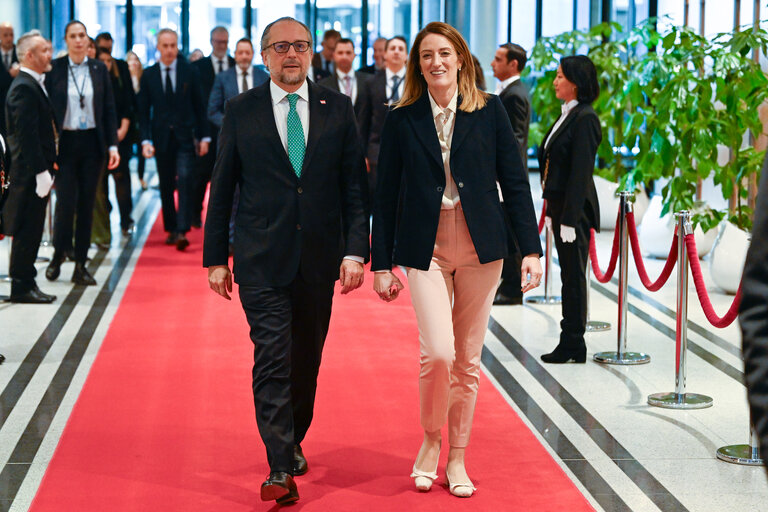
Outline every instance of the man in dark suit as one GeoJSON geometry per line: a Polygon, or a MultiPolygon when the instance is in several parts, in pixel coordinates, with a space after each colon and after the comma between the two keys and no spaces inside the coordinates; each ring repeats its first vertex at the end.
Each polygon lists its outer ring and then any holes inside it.
{"type": "Polygon", "coordinates": [[[228,264],[228,223],[235,185],[241,184],[234,249],[234,274],[254,345],[253,389],[257,423],[266,448],[270,473],[261,488],[261,500],[276,500],[280,504],[297,501],[298,494],[293,477],[308,471],[300,445],[311,423],[321,354],[329,324],[335,280],[340,278],[343,295],[359,287],[363,281],[363,265],[369,254],[367,205],[364,162],[352,105],[348,97],[307,81],[307,72],[312,56],[312,36],[307,26],[291,18],[282,18],[267,26],[261,39],[262,57],[270,71],[271,81],[229,101],[223,121],[206,222],[203,264],[208,270],[210,288],[229,300],[233,280],[228,264]]]}
{"type": "MultiPolygon", "coordinates": [[[[378,37],[374,42],[372,47],[373,49],[373,55],[374,63],[360,68],[359,71],[373,75],[385,68],[384,56],[387,39],[383,37],[378,37]]],[[[363,59],[365,62],[365,56],[361,56],[363,59]]]]}
{"type": "MultiPolygon", "coordinates": [[[[516,142],[520,149],[524,167],[527,171],[527,156],[528,134],[530,118],[530,101],[528,91],[520,79],[520,75],[527,61],[526,51],[520,46],[513,43],[505,43],[498,48],[491,64],[494,76],[499,80],[496,91],[503,104],[511,123],[516,142]]],[[[498,288],[494,301],[494,305],[507,305],[522,304],[522,293],[520,288],[522,259],[512,227],[508,222],[509,232],[509,256],[505,258],[502,274],[502,281],[498,288]]]]}
{"type": "Polygon", "coordinates": [[[368,83],[370,76],[361,72],[353,72],[352,65],[355,55],[354,43],[351,39],[342,38],[337,42],[334,52],[334,60],[335,70],[334,74],[320,81],[319,84],[346,95],[350,98],[353,104],[362,141],[367,140],[370,127],[371,110],[368,83]]]}
{"type": "Polygon", "coordinates": [[[190,244],[185,235],[194,219],[193,173],[196,139],[198,156],[204,156],[209,150],[209,127],[205,111],[206,100],[203,96],[198,71],[182,58],[178,58],[178,35],[172,29],[161,29],[157,36],[157,47],[160,54],[160,61],[147,69],[142,75],[139,97],[139,121],[142,144],[142,153],[145,158],[156,158],[159,179],[164,228],[167,233],[166,244],[175,245],[178,250],[185,250],[190,244]],[[178,211],[174,199],[174,188],[178,189],[178,211]]]}
{"type": "MultiPolygon", "coordinates": [[[[222,26],[217,26],[210,32],[210,41],[213,52],[208,56],[197,60],[192,64],[197,70],[201,80],[203,96],[207,105],[216,77],[221,73],[235,68],[235,59],[228,55],[229,34],[227,29],[222,26]]],[[[201,227],[201,214],[205,193],[210,180],[216,156],[218,127],[209,124],[210,141],[208,153],[195,159],[194,173],[192,191],[192,211],[191,226],[197,228],[201,227]]]]}
{"type": "Polygon", "coordinates": [[[739,310],[739,321],[741,326],[745,367],[745,380],[747,388],[752,422],[756,430],[760,444],[760,450],[764,457],[768,450],[768,156],[763,165],[755,210],[752,239],[747,255],[743,274],[742,289],[743,294],[739,310]]]}
{"type": "Polygon", "coordinates": [[[14,43],[14,30],[12,25],[6,21],[0,24],[0,134],[5,135],[6,133],[5,113],[4,108],[6,96],[12,81],[19,72],[19,64],[17,52],[14,43]]]}
{"type": "Polygon", "coordinates": [[[385,69],[377,73],[369,82],[371,106],[371,119],[366,152],[368,167],[369,197],[375,197],[376,172],[379,154],[379,148],[384,121],[392,103],[399,100],[403,92],[408,52],[407,42],[403,36],[395,36],[386,42],[384,55],[385,69]]]}
{"type": "Polygon", "coordinates": [[[57,128],[53,108],[47,97],[43,84],[43,75],[51,69],[52,46],[37,31],[21,36],[18,45],[18,50],[22,60],[22,66],[9,91],[5,107],[8,125],[8,145],[13,157],[7,184],[6,196],[2,211],[3,234],[13,236],[9,272],[12,281],[10,301],[22,303],[52,303],[57,297],[40,292],[35,280],[37,272],[34,265],[42,237],[46,208],[53,181],[54,167],[57,155],[57,128]]]}

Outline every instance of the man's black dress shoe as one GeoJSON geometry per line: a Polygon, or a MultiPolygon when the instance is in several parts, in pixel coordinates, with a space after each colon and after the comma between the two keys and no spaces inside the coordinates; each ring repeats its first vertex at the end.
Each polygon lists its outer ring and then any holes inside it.
{"type": "Polygon", "coordinates": [[[261,497],[262,501],[268,501],[275,500],[280,504],[292,503],[299,499],[297,487],[291,475],[286,472],[271,472],[265,481],[261,484],[261,497]]]}
{"type": "Polygon", "coordinates": [[[76,263],[75,266],[71,281],[77,285],[81,285],[90,286],[98,284],[96,281],[87,269],[84,263],[76,263]]]}
{"type": "Polygon", "coordinates": [[[24,293],[15,295],[12,293],[9,300],[13,303],[40,304],[48,304],[53,302],[56,300],[55,296],[46,294],[41,291],[35,286],[24,293]]]}
{"type": "Polygon", "coordinates": [[[508,295],[501,291],[497,291],[497,292],[494,298],[493,305],[522,305],[523,301],[522,295],[516,296],[512,296],[508,295]]]}
{"type": "Polygon", "coordinates": [[[184,251],[190,244],[188,240],[184,234],[183,233],[179,233],[177,237],[176,244],[176,248],[180,251],[184,251]]]}
{"type": "Polygon", "coordinates": [[[307,461],[299,444],[294,446],[293,465],[293,472],[294,476],[300,476],[306,474],[308,471],[308,466],[307,461]]]}
{"type": "Polygon", "coordinates": [[[169,233],[168,237],[166,238],[165,243],[167,245],[175,245],[177,241],[178,235],[175,233],[169,233]]]}
{"type": "Polygon", "coordinates": [[[0,355],[0,364],[2,364],[2,363],[5,359],[5,355],[4,357],[1,353],[0,355]]]}
{"type": "Polygon", "coordinates": [[[59,278],[60,272],[60,268],[65,259],[65,255],[59,254],[54,253],[54,255],[51,259],[45,273],[46,278],[50,281],[54,281],[59,278]]]}
{"type": "Polygon", "coordinates": [[[572,362],[577,363],[586,363],[586,348],[585,346],[575,349],[565,347],[561,344],[559,344],[554,351],[548,354],[542,354],[541,359],[544,363],[560,364],[572,362]]]}

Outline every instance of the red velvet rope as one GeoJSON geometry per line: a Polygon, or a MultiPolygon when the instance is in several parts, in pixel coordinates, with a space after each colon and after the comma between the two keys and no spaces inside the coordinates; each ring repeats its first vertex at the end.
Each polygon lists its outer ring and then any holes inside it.
{"type": "Polygon", "coordinates": [[[642,257],[639,244],[635,219],[634,212],[629,212],[626,217],[629,236],[632,248],[633,257],[637,268],[638,274],[644,286],[650,291],[654,292],[659,290],[668,280],[677,261],[678,246],[677,227],[676,227],[671,248],[664,267],[658,279],[653,283],[648,276],[642,257]]]}
{"type": "Polygon", "coordinates": [[[545,224],[546,210],[546,200],[544,200],[542,208],[542,210],[538,224],[538,228],[539,234],[541,234],[543,230],[545,224]]]}
{"type": "Polygon", "coordinates": [[[740,284],[733,302],[727,312],[722,318],[718,317],[714,310],[707,292],[697,254],[698,254],[693,233],[685,236],[685,242],[689,256],[689,260],[696,290],[703,310],[708,321],[714,326],[718,328],[723,328],[728,326],[734,321],[738,314],[738,309],[742,296],[742,285],[740,284]]]}
{"type": "Polygon", "coordinates": [[[608,267],[605,273],[601,271],[598,263],[595,239],[595,235],[596,231],[593,229],[590,230],[590,245],[589,249],[591,265],[596,278],[600,283],[608,283],[612,277],[615,270],[618,258],[619,246],[619,240],[618,236],[620,217],[620,211],[617,218],[612,249],[608,267]]]}

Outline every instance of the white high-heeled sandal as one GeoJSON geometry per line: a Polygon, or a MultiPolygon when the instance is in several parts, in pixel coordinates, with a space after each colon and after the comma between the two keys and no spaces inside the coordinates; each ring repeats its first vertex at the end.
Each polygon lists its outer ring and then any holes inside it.
{"type": "Polygon", "coordinates": [[[471,497],[476,489],[471,481],[465,482],[460,482],[452,483],[447,473],[446,472],[446,477],[448,484],[450,493],[455,496],[463,498],[471,497]],[[466,494],[457,492],[458,489],[462,489],[465,488],[469,489],[469,494],[466,494]]]}

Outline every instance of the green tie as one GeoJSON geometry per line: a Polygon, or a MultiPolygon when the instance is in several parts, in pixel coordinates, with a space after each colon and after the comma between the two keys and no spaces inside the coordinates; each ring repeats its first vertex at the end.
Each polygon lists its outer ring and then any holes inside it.
{"type": "Polygon", "coordinates": [[[290,105],[290,109],[287,118],[287,152],[291,163],[297,176],[300,177],[305,153],[305,140],[302,125],[296,107],[299,96],[295,93],[286,95],[290,105]]]}

